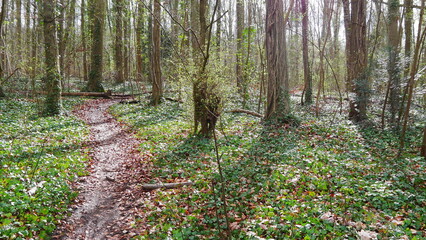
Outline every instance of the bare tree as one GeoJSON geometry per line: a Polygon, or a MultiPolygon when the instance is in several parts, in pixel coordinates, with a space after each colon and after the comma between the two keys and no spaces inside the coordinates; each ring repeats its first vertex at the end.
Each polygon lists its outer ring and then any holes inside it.
{"type": "Polygon", "coordinates": [[[313,103],[312,98],[312,75],[310,70],[309,61],[308,37],[309,24],[308,7],[308,1],[310,0],[301,0],[301,4],[302,24],[302,36],[303,54],[303,58],[304,80],[304,103],[309,104],[313,103]]]}
{"type": "Polygon", "coordinates": [[[152,31],[152,40],[153,46],[152,51],[151,66],[153,79],[152,80],[152,104],[155,106],[159,104],[161,100],[163,93],[163,83],[161,73],[160,57],[161,53],[160,50],[161,38],[160,33],[160,29],[161,9],[160,0],[154,0],[153,26],[152,31]]]}

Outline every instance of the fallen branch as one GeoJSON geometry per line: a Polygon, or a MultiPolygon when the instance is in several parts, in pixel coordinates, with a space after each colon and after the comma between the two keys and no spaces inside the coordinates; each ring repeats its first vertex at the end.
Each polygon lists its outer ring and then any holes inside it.
{"type": "Polygon", "coordinates": [[[16,68],[9,76],[2,81],[1,80],[0,86],[1,86],[9,80],[20,68],[16,68]]]}
{"type": "Polygon", "coordinates": [[[257,117],[261,118],[265,117],[264,116],[256,112],[242,109],[234,109],[227,112],[236,113],[243,113],[257,117]]]}
{"type": "Polygon", "coordinates": [[[165,97],[165,100],[172,101],[170,102],[184,103],[182,100],[170,98],[169,97],[165,97]]]}
{"type": "Polygon", "coordinates": [[[157,189],[163,188],[168,189],[179,188],[185,186],[190,186],[194,184],[193,182],[183,182],[179,183],[166,183],[150,184],[146,184],[142,185],[142,187],[144,190],[151,191],[157,189]]]}
{"type": "Polygon", "coordinates": [[[61,95],[64,96],[83,96],[98,97],[111,98],[112,94],[110,90],[106,91],[108,92],[62,92],[61,95]]]}

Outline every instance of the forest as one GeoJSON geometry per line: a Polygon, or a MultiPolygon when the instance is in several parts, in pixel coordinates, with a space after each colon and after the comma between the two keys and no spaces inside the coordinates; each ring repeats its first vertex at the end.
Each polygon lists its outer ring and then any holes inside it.
{"type": "Polygon", "coordinates": [[[1,0],[0,19],[0,239],[253,239],[426,239],[426,0],[1,0]]]}

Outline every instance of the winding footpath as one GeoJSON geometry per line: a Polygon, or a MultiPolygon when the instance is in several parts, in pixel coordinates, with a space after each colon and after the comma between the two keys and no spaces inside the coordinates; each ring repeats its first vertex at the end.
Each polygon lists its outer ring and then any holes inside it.
{"type": "Polygon", "coordinates": [[[79,178],[75,186],[80,192],[78,199],[71,216],[63,222],[52,239],[85,239],[89,240],[106,239],[128,239],[138,234],[137,230],[132,228],[131,224],[137,216],[137,202],[145,197],[143,193],[137,189],[138,183],[149,174],[144,166],[142,156],[136,149],[141,142],[135,138],[130,130],[111,116],[107,111],[109,107],[118,102],[118,100],[91,100],[73,113],[87,123],[91,130],[90,155],[92,160],[88,176],[79,178]]]}

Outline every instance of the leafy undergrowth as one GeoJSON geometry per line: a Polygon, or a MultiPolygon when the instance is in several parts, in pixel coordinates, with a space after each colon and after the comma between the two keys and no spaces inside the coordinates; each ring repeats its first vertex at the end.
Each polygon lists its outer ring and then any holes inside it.
{"type": "MultiPolygon", "coordinates": [[[[87,139],[88,132],[82,122],[73,117],[62,116],[58,117],[38,117],[36,104],[30,101],[13,99],[9,100],[0,100],[0,226],[0,239],[45,239],[55,228],[55,224],[61,219],[69,204],[76,194],[71,188],[70,183],[77,176],[85,173],[84,163],[87,159],[86,154],[82,154],[83,141],[87,139]]],[[[64,102],[65,109],[69,109],[82,101],[76,100],[68,100],[64,102]]]]}
{"type": "Polygon", "coordinates": [[[139,137],[145,141],[141,146],[142,153],[153,155],[154,174],[152,178],[162,182],[194,181],[195,185],[178,189],[156,191],[156,201],[143,203],[148,216],[140,221],[141,225],[148,224],[146,234],[139,239],[225,239],[227,224],[233,239],[356,239],[366,235],[374,239],[426,239],[426,161],[414,155],[413,148],[420,142],[420,129],[410,132],[407,154],[395,161],[397,138],[389,131],[361,130],[348,121],[342,119],[333,124],[328,120],[304,116],[299,127],[295,128],[287,126],[267,126],[260,124],[258,119],[234,114],[225,115],[218,127],[218,142],[224,179],[222,185],[214,150],[214,142],[191,135],[191,126],[185,121],[178,104],[165,103],[157,108],[146,105],[115,105],[112,110],[115,115],[137,129],[139,137]]]}

